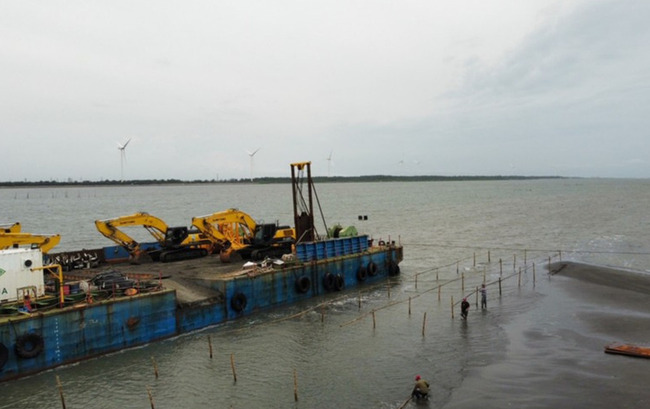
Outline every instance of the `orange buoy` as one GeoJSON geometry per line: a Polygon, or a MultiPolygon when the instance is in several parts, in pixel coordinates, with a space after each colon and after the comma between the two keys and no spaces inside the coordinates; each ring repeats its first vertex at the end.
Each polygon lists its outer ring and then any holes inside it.
{"type": "Polygon", "coordinates": [[[126,289],[124,293],[125,295],[130,296],[136,295],[138,293],[137,289],[133,288],[128,288],[130,289],[126,289]]]}

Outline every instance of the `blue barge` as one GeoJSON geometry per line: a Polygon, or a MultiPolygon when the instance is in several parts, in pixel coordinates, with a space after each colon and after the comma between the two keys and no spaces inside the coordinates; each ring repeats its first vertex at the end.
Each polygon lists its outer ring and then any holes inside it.
{"type": "MultiPolygon", "coordinates": [[[[228,321],[265,309],[289,304],[327,293],[374,283],[399,274],[399,264],[403,257],[402,247],[394,243],[370,246],[367,235],[297,244],[295,260],[243,268],[243,264],[220,267],[210,258],[187,261],[191,275],[161,279],[162,285],[130,296],[119,292],[103,300],[66,300],[64,308],[36,308],[30,312],[0,316],[0,381],[17,378],[59,366],[160,340],[228,321]],[[192,281],[194,287],[190,289],[180,283],[192,281]],[[178,294],[192,292],[189,297],[178,294]],[[207,292],[196,291],[199,287],[207,292]],[[167,288],[168,281],[173,288],[167,288]]],[[[130,269],[139,269],[131,277],[135,277],[150,266],[129,266],[124,268],[128,276],[130,269]]],[[[103,250],[110,254],[111,248],[103,250]]]]}

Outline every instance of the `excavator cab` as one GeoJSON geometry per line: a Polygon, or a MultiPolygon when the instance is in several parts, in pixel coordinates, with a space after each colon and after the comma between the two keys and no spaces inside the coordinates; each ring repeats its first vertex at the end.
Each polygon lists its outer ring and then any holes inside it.
{"type": "Polygon", "coordinates": [[[186,227],[170,227],[165,231],[164,246],[166,248],[177,248],[182,244],[184,240],[188,238],[189,234],[189,229],[186,227]]]}

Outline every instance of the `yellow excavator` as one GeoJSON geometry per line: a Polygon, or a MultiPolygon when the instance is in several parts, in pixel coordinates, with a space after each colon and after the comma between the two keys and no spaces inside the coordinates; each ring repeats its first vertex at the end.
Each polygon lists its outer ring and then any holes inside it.
{"type": "Polygon", "coordinates": [[[192,218],[192,225],[198,229],[205,237],[212,241],[215,251],[220,251],[222,261],[227,261],[229,255],[232,251],[236,251],[244,258],[258,260],[262,260],[267,257],[279,257],[292,251],[292,246],[295,242],[295,230],[288,226],[280,226],[276,224],[268,224],[258,223],[248,214],[235,208],[204,216],[192,218]]]}
{"type": "Polygon", "coordinates": [[[170,227],[161,219],[145,212],[139,212],[134,214],[105,220],[96,220],[95,225],[99,232],[127,250],[135,262],[154,261],[169,262],[204,257],[209,253],[211,246],[211,241],[207,240],[200,233],[191,231],[186,227],[170,227]],[[152,235],[159,245],[158,247],[145,249],[140,243],[120,229],[120,227],[142,226],[152,235]]]}
{"type": "Polygon", "coordinates": [[[0,249],[4,249],[15,248],[23,246],[28,246],[31,248],[40,248],[43,254],[46,254],[59,243],[61,238],[59,234],[53,235],[47,235],[16,232],[0,232],[0,249]]]}

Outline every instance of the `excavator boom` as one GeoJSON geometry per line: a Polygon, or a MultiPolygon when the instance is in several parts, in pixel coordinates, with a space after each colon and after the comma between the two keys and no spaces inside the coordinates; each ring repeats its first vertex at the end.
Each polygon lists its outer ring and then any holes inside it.
{"type": "Polygon", "coordinates": [[[41,248],[42,253],[46,254],[59,243],[61,238],[60,235],[46,235],[26,233],[0,233],[0,249],[6,249],[14,247],[29,246],[32,248],[41,248]]]}
{"type": "Polygon", "coordinates": [[[205,256],[208,252],[201,237],[195,234],[191,234],[186,227],[170,227],[162,220],[145,212],[140,212],[130,215],[104,220],[95,221],[96,227],[100,233],[126,249],[134,259],[140,259],[144,255],[140,243],[119,228],[122,227],[141,226],[147,230],[160,245],[161,250],[156,252],[150,250],[148,254],[154,259],[159,259],[164,262],[205,256]]]}
{"type": "Polygon", "coordinates": [[[224,250],[231,249],[238,252],[245,258],[262,259],[267,256],[278,257],[291,251],[291,246],[295,241],[295,230],[287,226],[279,226],[275,224],[258,224],[249,214],[233,208],[210,215],[192,218],[192,224],[208,238],[212,241],[215,249],[224,250]]]}

